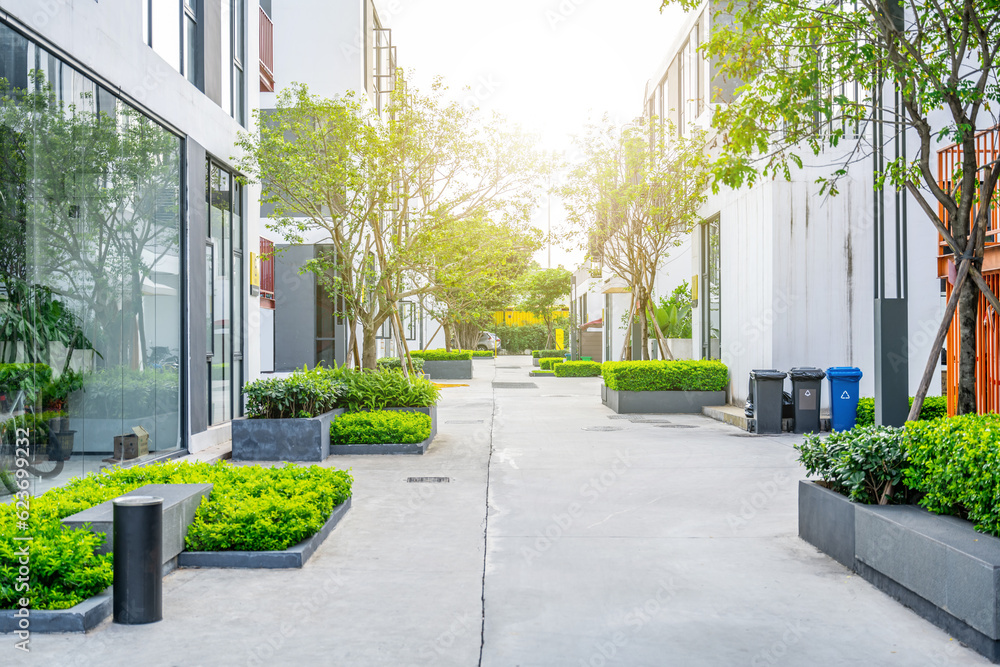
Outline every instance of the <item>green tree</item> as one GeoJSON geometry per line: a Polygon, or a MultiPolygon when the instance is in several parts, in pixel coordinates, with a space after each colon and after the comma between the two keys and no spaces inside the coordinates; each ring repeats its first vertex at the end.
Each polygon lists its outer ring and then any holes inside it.
{"type": "Polygon", "coordinates": [[[242,134],[238,143],[247,155],[239,163],[245,173],[262,183],[264,200],[274,205],[272,228],[290,241],[329,244],[333,249],[309,262],[302,270],[312,272],[332,297],[341,299],[351,332],[361,328],[363,349],[359,356],[355,340],[350,343],[361,366],[375,368],[376,333],[388,319],[399,330],[398,301],[427,294],[431,286],[415,268],[432,253],[428,250],[459,223],[491,216],[524,217],[534,204],[539,161],[531,138],[507,127],[500,117],[483,122],[477,111],[447,100],[446,89],[438,80],[427,95],[408,87],[400,74],[389,107],[384,117],[352,92],[332,100],[310,95],[305,85],[297,84],[279,93],[275,110],[257,118],[256,131],[242,134]]]}
{"type": "MultiPolygon", "coordinates": [[[[699,220],[698,208],[705,199],[709,180],[708,162],[703,136],[698,132],[689,138],[677,137],[669,123],[658,133],[659,119],[648,118],[617,127],[607,122],[589,127],[587,133],[577,141],[581,158],[570,167],[568,181],[561,191],[566,203],[571,234],[592,254],[628,283],[631,291],[631,308],[626,320],[630,332],[634,322],[642,333],[642,356],[648,358],[648,321],[652,327],[665,358],[673,358],[655,319],[647,316],[655,311],[652,294],[659,267],[672,248],[680,244],[699,220]]],[[[627,341],[620,358],[626,359],[629,349],[627,341]]]]}
{"type": "Polygon", "coordinates": [[[560,300],[569,295],[571,286],[571,272],[560,266],[554,269],[539,269],[526,274],[523,279],[520,288],[523,294],[522,307],[536,315],[544,321],[547,333],[546,344],[547,349],[551,349],[554,340],[553,323],[553,309],[560,300]]]}
{"type": "Polygon", "coordinates": [[[418,257],[423,262],[415,262],[413,268],[426,282],[428,298],[424,301],[427,311],[444,326],[446,345],[450,351],[453,336],[462,349],[475,349],[482,329],[491,322],[493,313],[504,308],[512,298],[522,275],[530,268],[532,254],[542,246],[541,232],[526,223],[496,222],[480,219],[471,219],[450,225],[422,244],[427,253],[418,257]]]}
{"type": "MultiPolygon", "coordinates": [[[[829,151],[830,174],[820,179],[825,189],[836,194],[838,180],[884,136],[890,141],[898,122],[918,141],[918,151],[874,165],[876,188],[897,187],[910,193],[960,261],[954,299],[950,301],[910,417],[917,415],[948,325],[957,307],[960,330],[959,413],[975,412],[976,320],[980,290],[998,312],[1000,304],[979,271],[1000,165],[976,150],[976,134],[996,125],[1000,94],[995,71],[1000,50],[1000,3],[996,0],[865,0],[825,3],[796,0],[755,0],[751,3],[731,1],[718,4],[711,36],[703,48],[724,79],[741,82],[732,101],[717,108],[712,122],[723,138],[721,151],[712,165],[716,183],[738,188],[762,178],[789,177],[792,166],[802,167],[804,155],[829,151]],[[950,187],[941,187],[933,163],[936,144],[942,141],[956,142],[962,149],[961,168],[950,187]],[[893,102],[895,89],[901,99],[898,114],[893,102]]],[[[700,4],[694,0],[666,0],[662,5],[677,4],[691,10],[700,4]]]]}

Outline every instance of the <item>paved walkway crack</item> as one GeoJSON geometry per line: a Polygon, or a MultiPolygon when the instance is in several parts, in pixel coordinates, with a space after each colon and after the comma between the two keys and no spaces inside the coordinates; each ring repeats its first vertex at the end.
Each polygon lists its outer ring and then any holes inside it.
{"type": "MultiPolygon", "coordinates": [[[[489,452],[487,461],[486,474],[485,511],[483,537],[483,568],[481,598],[481,640],[479,656],[477,667],[481,667],[482,665],[485,642],[486,582],[488,547],[489,510],[491,468],[494,449],[494,431],[496,427],[497,399],[496,390],[491,380],[492,394],[492,411],[490,420],[489,439],[489,452]]],[[[495,367],[493,380],[496,380],[497,375],[495,367]]]]}

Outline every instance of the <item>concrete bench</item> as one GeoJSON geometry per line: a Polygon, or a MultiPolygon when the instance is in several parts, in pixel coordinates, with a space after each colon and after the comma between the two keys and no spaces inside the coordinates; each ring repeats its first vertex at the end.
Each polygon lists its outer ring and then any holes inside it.
{"type": "MultiPolygon", "coordinates": [[[[187,531],[202,500],[208,497],[213,487],[209,482],[202,484],[151,484],[140,487],[122,496],[155,496],[163,498],[163,556],[164,574],[176,568],[178,554],[184,550],[187,531]]],[[[90,531],[97,533],[104,533],[105,537],[102,545],[97,553],[108,553],[112,551],[113,529],[113,504],[110,500],[63,519],[63,526],[70,529],[83,528],[85,524],[90,524],[90,531]]]]}

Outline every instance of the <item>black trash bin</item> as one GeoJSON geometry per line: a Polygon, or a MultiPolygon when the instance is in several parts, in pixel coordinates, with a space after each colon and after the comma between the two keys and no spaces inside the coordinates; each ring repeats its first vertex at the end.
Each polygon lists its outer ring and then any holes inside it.
{"type": "Polygon", "coordinates": [[[771,369],[755,369],[750,372],[752,410],[755,421],[754,432],[760,434],[780,434],[782,430],[782,399],[784,380],[787,373],[771,369]]]}
{"type": "Polygon", "coordinates": [[[163,498],[151,496],[126,496],[113,499],[113,621],[120,624],[145,624],[162,620],[162,512],[163,498]]]}
{"type": "Polygon", "coordinates": [[[818,433],[820,429],[820,409],[822,381],[827,375],[822,369],[811,367],[797,367],[791,369],[789,375],[792,381],[793,387],[792,395],[794,402],[794,433],[800,434],[807,433],[818,433]]]}

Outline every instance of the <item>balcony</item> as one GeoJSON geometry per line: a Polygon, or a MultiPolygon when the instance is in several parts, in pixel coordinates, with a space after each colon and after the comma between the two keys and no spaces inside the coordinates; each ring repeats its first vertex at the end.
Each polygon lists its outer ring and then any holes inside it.
{"type": "Polygon", "coordinates": [[[273,71],[273,23],[262,7],[259,11],[259,28],[260,92],[275,92],[275,83],[273,71]]]}

